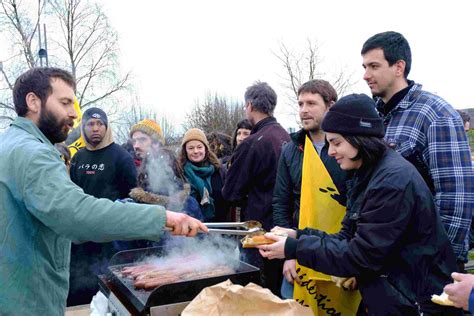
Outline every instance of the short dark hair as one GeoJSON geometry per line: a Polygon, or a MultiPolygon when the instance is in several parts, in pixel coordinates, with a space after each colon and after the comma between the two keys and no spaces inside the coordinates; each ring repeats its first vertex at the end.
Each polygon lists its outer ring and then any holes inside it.
{"type": "Polygon", "coordinates": [[[275,91],[265,82],[256,81],[252,86],[248,87],[245,93],[245,102],[251,102],[252,106],[258,111],[270,115],[272,115],[277,103],[277,95],[275,91]]]}
{"type": "Polygon", "coordinates": [[[466,122],[470,122],[470,118],[471,118],[469,114],[466,112],[459,110],[455,110],[458,112],[462,119],[464,125],[466,122]]]}
{"type": "Polygon", "coordinates": [[[368,51],[379,48],[383,50],[384,56],[388,62],[390,66],[391,66],[399,60],[405,61],[405,67],[404,74],[405,78],[407,78],[411,68],[412,57],[411,56],[411,50],[408,42],[403,35],[397,32],[387,31],[388,32],[379,33],[374,35],[367,40],[364,44],[361,51],[362,56],[368,52],[368,51]]]}
{"type": "Polygon", "coordinates": [[[389,148],[388,144],[384,140],[383,138],[372,136],[358,136],[342,135],[346,141],[358,150],[358,154],[351,160],[355,161],[361,159],[363,165],[375,165],[389,148]]]}
{"type": "Polygon", "coordinates": [[[237,133],[239,129],[245,129],[252,130],[252,125],[248,119],[244,119],[240,121],[239,121],[234,132],[231,145],[232,145],[232,149],[235,149],[237,146],[237,142],[236,137],[237,139],[237,133]]]}
{"type": "Polygon", "coordinates": [[[329,82],[325,80],[318,79],[314,79],[306,82],[298,88],[298,97],[303,93],[319,94],[322,97],[327,107],[331,101],[336,102],[338,99],[337,93],[333,86],[329,82]]]}
{"type": "Polygon", "coordinates": [[[75,80],[69,72],[59,68],[39,67],[37,68],[32,68],[21,75],[16,79],[13,90],[13,98],[15,110],[19,116],[24,117],[28,111],[28,107],[26,103],[26,94],[33,92],[41,101],[43,107],[47,99],[52,93],[51,78],[57,78],[64,81],[75,90],[76,86],[75,80]]]}
{"type": "Polygon", "coordinates": [[[231,136],[222,132],[214,131],[213,132],[206,134],[206,139],[207,137],[210,146],[210,150],[214,152],[219,159],[226,156],[230,155],[232,153],[231,144],[231,136]]]}

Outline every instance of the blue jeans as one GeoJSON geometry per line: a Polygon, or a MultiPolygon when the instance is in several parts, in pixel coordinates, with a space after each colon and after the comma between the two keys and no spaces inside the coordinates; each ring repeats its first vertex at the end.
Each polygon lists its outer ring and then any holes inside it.
{"type": "Polygon", "coordinates": [[[284,276],[282,283],[281,288],[281,295],[283,299],[293,299],[294,284],[288,282],[284,276]]]}

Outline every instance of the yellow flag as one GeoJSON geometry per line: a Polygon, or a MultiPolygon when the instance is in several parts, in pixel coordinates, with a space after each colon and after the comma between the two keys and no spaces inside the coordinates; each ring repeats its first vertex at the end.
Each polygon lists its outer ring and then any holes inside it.
{"type": "Polygon", "coordinates": [[[78,150],[84,147],[85,147],[85,142],[80,131],[81,122],[82,118],[82,112],[79,105],[77,98],[78,97],[74,97],[74,108],[78,117],[74,121],[73,129],[69,132],[71,133],[75,133],[79,136],[68,146],[71,154],[71,158],[76,154],[78,150]]]}
{"type": "MultiPolygon", "coordinates": [[[[335,199],[330,196],[339,194],[338,190],[316,151],[310,139],[306,137],[305,142],[302,175],[299,228],[309,227],[331,233],[337,233],[341,227],[341,222],[345,214],[346,209],[335,199]]],[[[295,282],[294,291],[294,297],[300,304],[311,307],[315,315],[355,315],[361,299],[359,291],[346,291],[336,286],[329,276],[297,264],[297,272],[303,284],[299,285],[295,282]]]]}

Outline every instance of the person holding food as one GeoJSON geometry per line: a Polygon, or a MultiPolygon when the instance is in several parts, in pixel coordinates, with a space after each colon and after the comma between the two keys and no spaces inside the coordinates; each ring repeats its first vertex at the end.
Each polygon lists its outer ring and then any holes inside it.
{"type": "Polygon", "coordinates": [[[441,293],[445,285],[451,282],[450,274],[457,270],[456,259],[446,233],[437,214],[431,193],[425,182],[414,166],[400,156],[383,141],[384,131],[383,121],[376,112],[374,101],[368,96],[361,94],[352,94],[342,98],[331,107],[323,119],[322,126],[329,144],[329,155],[335,158],[342,170],[355,170],[347,194],[347,212],[340,231],[335,234],[327,234],[321,231],[308,228],[298,231],[276,227],[274,231],[286,231],[288,238],[269,233],[264,236],[274,240],[273,244],[258,246],[262,256],[271,259],[281,258],[297,259],[300,264],[329,275],[340,277],[355,277],[369,315],[462,315],[462,311],[453,307],[437,305],[431,301],[431,295],[441,293]]]}
{"type": "Polygon", "coordinates": [[[452,275],[454,282],[445,286],[444,291],[445,297],[449,300],[448,304],[451,304],[457,307],[463,308],[464,310],[469,311],[472,315],[474,312],[474,274],[465,273],[461,273],[453,272],[452,275]]]}

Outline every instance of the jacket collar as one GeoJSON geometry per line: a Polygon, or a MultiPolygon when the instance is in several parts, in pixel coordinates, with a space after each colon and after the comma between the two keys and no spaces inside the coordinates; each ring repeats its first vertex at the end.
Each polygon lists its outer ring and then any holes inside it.
{"type": "MultiPolygon", "coordinates": [[[[308,132],[307,132],[303,129],[301,129],[298,131],[290,134],[290,136],[295,145],[298,149],[299,150],[303,152],[304,150],[305,140],[305,138],[308,134],[308,138],[309,136],[308,132]]],[[[323,153],[327,152],[328,144],[326,138],[324,142],[325,143],[323,149],[322,153],[325,152],[323,153]]]]}
{"type": "Polygon", "coordinates": [[[107,126],[105,135],[101,142],[96,146],[95,147],[90,144],[89,140],[86,136],[84,129],[84,124],[81,124],[81,134],[86,146],[86,149],[90,151],[96,151],[107,147],[113,143],[113,137],[110,124],[107,126]]]}
{"type": "Polygon", "coordinates": [[[256,133],[264,127],[268,125],[274,124],[277,123],[276,118],[270,116],[264,119],[263,119],[253,126],[251,133],[251,134],[255,134],[256,133]]]}
{"type": "Polygon", "coordinates": [[[11,124],[11,126],[14,126],[24,130],[25,131],[30,134],[37,138],[37,139],[43,143],[53,146],[53,145],[45,135],[40,131],[38,127],[32,120],[22,117],[17,117],[11,124]]]}
{"type": "Polygon", "coordinates": [[[307,135],[309,134],[303,129],[301,129],[298,131],[290,134],[290,136],[292,140],[295,144],[298,147],[303,146],[300,148],[304,148],[306,134],[307,135]]]}
{"type": "MultiPolygon", "coordinates": [[[[413,99],[416,98],[421,91],[422,87],[422,85],[414,82],[415,81],[409,81],[409,85],[411,85],[411,87],[404,97],[403,98],[388,114],[393,112],[397,109],[406,109],[410,107],[413,103],[413,99]]],[[[383,106],[383,102],[380,97],[377,100],[377,107],[383,106]]]]}

